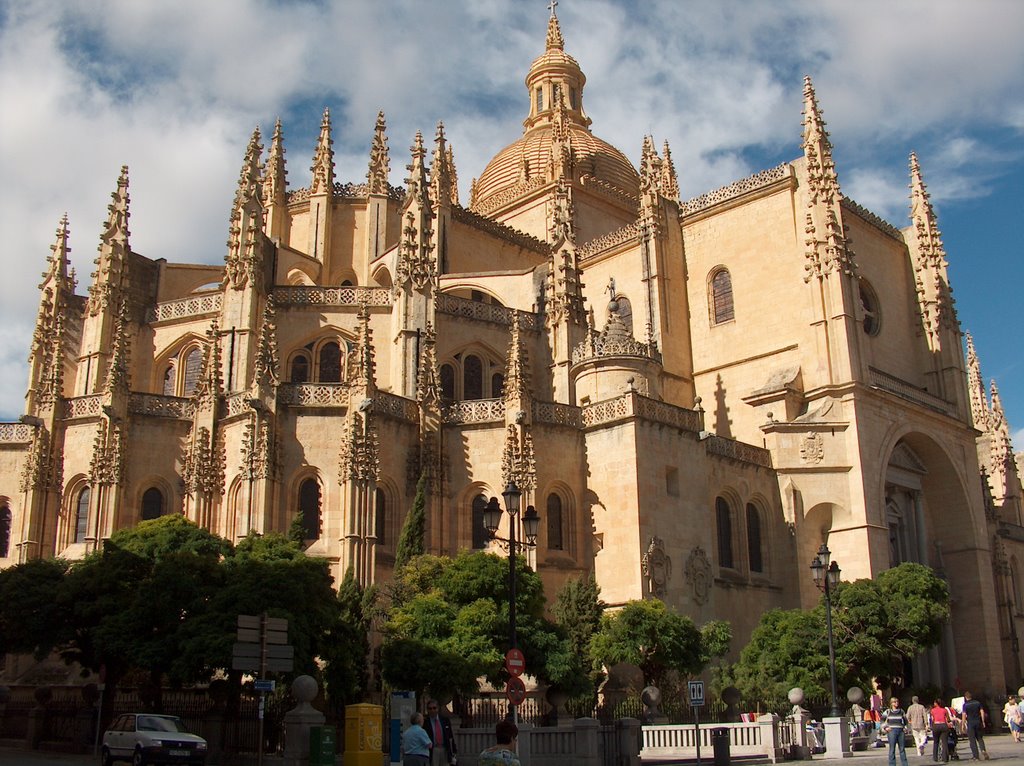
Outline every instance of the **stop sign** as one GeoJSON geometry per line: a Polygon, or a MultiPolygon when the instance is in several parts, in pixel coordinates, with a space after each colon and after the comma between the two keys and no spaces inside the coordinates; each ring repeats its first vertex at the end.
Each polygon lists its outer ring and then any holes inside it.
{"type": "Polygon", "coordinates": [[[507,698],[512,705],[519,705],[525,700],[526,694],[526,690],[525,685],[522,679],[518,677],[513,677],[508,680],[505,692],[507,698]]]}
{"type": "Polygon", "coordinates": [[[522,675],[525,670],[525,658],[523,652],[516,648],[512,648],[507,653],[505,657],[505,666],[510,675],[514,677],[518,677],[522,675]]]}

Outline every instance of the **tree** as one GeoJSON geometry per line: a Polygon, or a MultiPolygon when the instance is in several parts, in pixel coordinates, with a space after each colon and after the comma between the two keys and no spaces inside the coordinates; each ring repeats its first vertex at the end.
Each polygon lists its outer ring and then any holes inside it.
{"type": "Polygon", "coordinates": [[[60,644],[65,625],[64,614],[58,602],[58,594],[69,566],[66,561],[58,559],[35,559],[0,571],[0,656],[9,653],[32,653],[40,660],[60,644]]]}
{"type": "Polygon", "coordinates": [[[425,514],[427,474],[423,471],[418,481],[416,493],[412,507],[404,522],[396,548],[395,567],[396,572],[415,557],[425,553],[425,533],[426,523],[425,514]]]}
{"type": "Polygon", "coordinates": [[[566,633],[573,655],[580,658],[583,666],[588,673],[588,678],[593,690],[604,676],[599,663],[595,662],[590,650],[592,638],[600,628],[602,618],[606,605],[600,598],[600,590],[593,573],[585,578],[569,578],[559,592],[552,609],[558,624],[566,633]]]}
{"type": "Polygon", "coordinates": [[[636,665],[642,672],[645,683],[665,689],[672,685],[670,675],[673,671],[682,676],[699,673],[710,659],[722,648],[721,637],[727,625],[720,623],[708,633],[712,643],[705,645],[704,638],[691,619],[676,613],[659,600],[629,601],[620,611],[603,616],[600,630],[591,640],[591,651],[596,659],[608,667],[624,662],[636,665]]]}
{"type": "Polygon", "coordinates": [[[368,637],[374,593],[372,589],[364,590],[355,579],[353,570],[350,566],[337,593],[338,619],[322,638],[320,656],[326,663],[324,675],[327,696],[335,710],[341,713],[345,705],[357,702],[361,699],[367,687],[367,666],[370,647],[368,637]]]}
{"type": "MultiPolygon", "coordinates": [[[[873,677],[900,675],[904,662],[940,642],[943,627],[949,618],[949,598],[947,584],[928,567],[913,563],[904,563],[880,574],[877,578],[840,583],[832,594],[834,643],[839,688],[868,687],[873,677]]],[[[750,698],[781,698],[794,686],[800,686],[810,696],[824,694],[831,687],[824,605],[822,601],[814,610],[773,610],[764,614],[738,661],[725,676],[750,698]]]]}

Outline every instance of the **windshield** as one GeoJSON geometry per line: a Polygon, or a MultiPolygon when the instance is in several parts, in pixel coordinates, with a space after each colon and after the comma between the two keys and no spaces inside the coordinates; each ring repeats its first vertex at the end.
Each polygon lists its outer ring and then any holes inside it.
{"type": "Polygon", "coordinates": [[[182,722],[178,717],[139,716],[138,731],[186,732],[187,730],[182,722]]]}

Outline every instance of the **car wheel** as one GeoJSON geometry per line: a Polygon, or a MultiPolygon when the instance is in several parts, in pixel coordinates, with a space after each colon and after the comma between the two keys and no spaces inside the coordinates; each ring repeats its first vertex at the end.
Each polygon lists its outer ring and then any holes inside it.
{"type": "Polygon", "coordinates": [[[132,766],[145,766],[146,762],[145,757],[141,749],[142,748],[136,748],[132,760],[132,766]]]}
{"type": "Polygon", "coordinates": [[[104,747],[101,752],[101,762],[102,766],[112,766],[114,760],[108,748],[104,747]]]}

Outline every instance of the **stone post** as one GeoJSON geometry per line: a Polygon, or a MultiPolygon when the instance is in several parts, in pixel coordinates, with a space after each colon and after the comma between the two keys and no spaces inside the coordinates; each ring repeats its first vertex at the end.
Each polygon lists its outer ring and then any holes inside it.
{"type": "Polygon", "coordinates": [[[517,741],[518,745],[517,752],[519,758],[522,766],[528,766],[531,762],[533,725],[521,721],[518,725],[519,732],[517,741]]]}
{"type": "Polygon", "coordinates": [[[311,676],[303,675],[296,678],[291,684],[291,693],[298,703],[296,707],[284,714],[285,732],[285,745],[283,766],[307,766],[309,762],[309,750],[310,730],[312,726],[324,725],[325,715],[311,706],[310,702],[316,697],[318,690],[317,682],[311,676]]]}
{"type": "Polygon", "coordinates": [[[757,722],[759,729],[760,738],[766,757],[774,764],[785,757],[785,753],[781,745],[779,734],[780,720],[776,714],[766,714],[758,717],[757,722]]]}
{"type": "Polygon", "coordinates": [[[601,766],[600,733],[600,723],[594,718],[579,718],[572,723],[575,735],[576,751],[573,761],[574,766],[601,766]]]}
{"type": "Polygon", "coordinates": [[[826,754],[828,758],[846,758],[854,755],[851,751],[848,719],[844,717],[827,717],[823,719],[825,727],[825,740],[826,754]]]}
{"type": "Polygon", "coordinates": [[[616,720],[615,724],[618,743],[618,750],[620,758],[617,763],[623,766],[641,766],[640,752],[642,748],[642,723],[636,718],[624,718],[616,720]]]}

